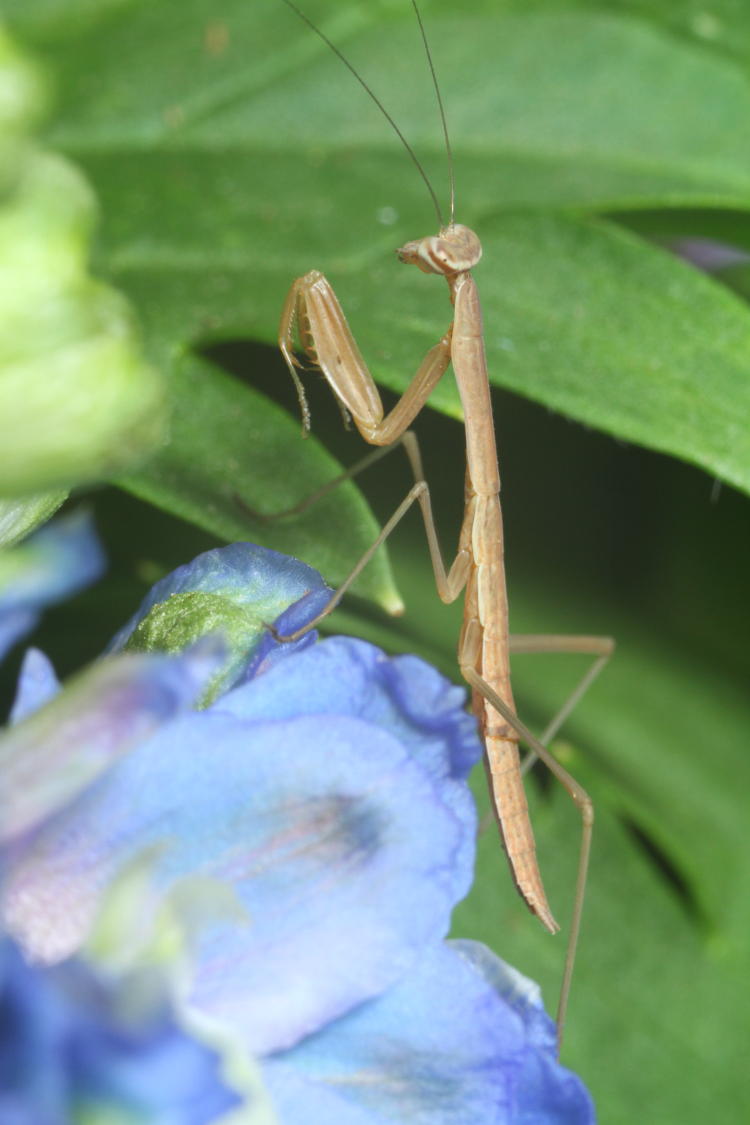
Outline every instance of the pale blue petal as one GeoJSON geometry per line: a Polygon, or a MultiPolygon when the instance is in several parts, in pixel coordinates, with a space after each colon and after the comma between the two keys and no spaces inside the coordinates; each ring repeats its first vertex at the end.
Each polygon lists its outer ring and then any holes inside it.
{"type": "Polygon", "coordinates": [[[259,717],[286,717],[293,714],[353,714],[389,729],[412,748],[412,754],[433,776],[464,779],[483,754],[474,718],[465,711],[466,693],[416,656],[389,657],[373,645],[350,637],[329,638],[297,658],[285,673],[286,680],[265,679],[262,692],[254,692],[246,686],[237,687],[213,705],[247,719],[259,717]]]}
{"type": "Polygon", "coordinates": [[[327,1125],[552,1125],[593,1125],[593,1108],[581,1081],[554,1061],[554,1050],[539,1047],[528,1037],[524,1019],[498,992],[475,963],[448,945],[437,944],[424,954],[416,968],[377,1000],[364,1004],[292,1049],[269,1057],[262,1065],[266,1082],[283,1125],[303,1125],[324,1120],[327,1125]]]}
{"type": "Polygon", "coordinates": [[[157,977],[102,981],[82,962],[70,961],[51,971],[27,965],[7,939],[0,946],[0,1122],[4,1125],[69,1125],[73,1121],[89,1120],[89,1109],[98,1121],[127,1119],[157,1125],[209,1125],[230,1107],[236,1107],[240,1098],[221,1081],[219,1056],[182,1031],[167,1004],[166,983],[157,977]]]}
{"type": "Polygon", "coordinates": [[[463,848],[454,865],[456,903],[465,896],[472,882],[476,832],[476,811],[472,796],[465,782],[465,775],[483,754],[474,718],[463,709],[465,693],[416,656],[390,658],[371,644],[351,638],[335,637],[323,641],[279,667],[263,671],[256,681],[237,687],[216,701],[212,709],[230,713],[247,721],[276,720],[301,715],[356,716],[393,733],[434,782],[441,802],[450,807],[464,828],[463,848]]]}
{"type": "Polygon", "coordinates": [[[467,939],[457,939],[449,942],[450,947],[472,964],[503,999],[508,1002],[523,1020],[527,1036],[536,1046],[554,1056],[557,1048],[557,1037],[556,1026],[544,1009],[540,986],[501,959],[483,943],[467,939]]]}
{"type": "Polygon", "coordinates": [[[27,718],[41,707],[52,700],[60,691],[60,684],[51,661],[41,650],[32,647],[27,650],[22,661],[16,688],[16,693],[9,717],[9,721],[13,725],[27,718]]]}
{"type": "Polygon", "coordinates": [[[0,839],[5,843],[29,831],[68,802],[118,759],[181,711],[189,708],[215,669],[222,654],[215,642],[207,642],[200,650],[194,649],[176,658],[159,655],[125,655],[98,662],[71,683],[49,703],[0,735],[0,839]]]}
{"type": "Polygon", "coordinates": [[[42,608],[61,600],[94,581],[104,570],[104,558],[88,513],[78,511],[69,516],[59,518],[43,528],[21,544],[2,553],[0,560],[0,658],[18,638],[33,627],[42,608]]]}
{"type": "Polygon", "coordinates": [[[5,1125],[70,1125],[57,1114],[53,1115],[41,1114],[33,1107],[24,1102],[20,1097],[13,1094],[0,1093],[0,1120],[5,1125]]]}
{"type": "Polygon", "coordinates": [[[154,878],[161,894],[193,873],[231,884],[247,912],[247,926],[219,922],[203,934],[191,999],[198,1008],[233,1022],[255,1054],[286,1045],[393,983],[411,966],[426,944],[445,935],[454,898],[456,862],[465,862],[465,831],[424,770],[410,761],[407,750],[387,732],[355,718],[326,716],[244,724],[232,716],[208,711],[180,718],[139,747],[27,842],[23,853],[8,862],[5,885],[7,927],[35,957],[61,957],[73,951],[86,937],[107,884],[138,855],[150,848],[154,878]]]}
{"type": "Polygon", "coordinates": [[[464,940],[448,943],[452,948],[474,966],[502,999],[515,1011],[522,1021],[527,1047],[516,1086],[518,1103],[523,1109],[521,1120],[529,1125],[593,1125],[595,1118],[594,1104],[579,1077],[557,1062],[557,1037],[555,1024],[544,1010],[539,986],[505,963],[481,943],[464,940]]]}

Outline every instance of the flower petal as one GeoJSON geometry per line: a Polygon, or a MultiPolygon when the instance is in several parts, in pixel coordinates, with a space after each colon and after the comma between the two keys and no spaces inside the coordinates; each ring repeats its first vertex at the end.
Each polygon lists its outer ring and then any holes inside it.
{"type": "Polygon", "coordinates": [[[268,676],[260,693],[241,686],[219,699],[213,707],[247,718],[284,717],[299,714],[348,714],[360,717],[388,729],[412,746],[413,755],[433,776],[464,779],[483,753],[474,718],[464,710],[466,693],[416,656],[387,657],[379,648],[350,637],[332,637],[320,643],[295,659],[278,682],[268,676]]]}
{"type": "MultiPolygon", "coordinates": [[[[240,1027],[246,1045],[256,1053],[284,1046],[391,984],[409,968],[427,943],[445,935],[455,895],[456,863],[466,863],[466,833],[427,775],[392,735],[357,718],[304,716],[281,722],[240,723],[234,716],[207,711],[182,717],[137,748],[25,844],[23,855],[12,856],[5,871],[6,925],[32,955],[53,960],[71,953],[86,937],[107,884],[144,849],[152,849],[154,877],[163,893],[192,874],[220,880],[232,886],[248,913],[247,927],[218,921],[201,933],[190,1003],[240,1027]]],[[[277,674],[294,662],[286,661],[274,670],[277,674]]]]}
{"type": "Polygon", "coordinates": [[[32,647],[27,650],[23,658],[16,689],[16,693],[9,717],[11,725],[17,724],[54,698],[58,694],[60,687],[53,665],[47,656],[40,650],[32,647]]]}
{"type": "Polygon", "coordinates": [[[212,709],[236,715],[246,721],[275,720],[301,715],[355,716],[391,732],[409,751],[411,758],[427,772],[435,784],[441,802],[445,803],[464,827],[463,848],[455,863],[455,903],[465,896],[472,882],[477,818],[473,798],[464,780],[469,769],[483,754],[474,718],[464,710],[465,692],[415,656],[389,658],[376,647],[353,638],[333,637],[321,642],[285,662],[282,670],[263,669],[262,683],[239,686],[216,701],[212,709]]]}
{"type": "Polygon", "coordinates": [[[222,657],[214,642],[175,658],[156,655],[125,655],[99,662],[73,681],[54,700],[0,736],[0,806],[4,811],[0,825],[0,841],[6,842],[30,830],[71,800],[117,759],[175,715],[191,706],[222,657]]]}
{"type": "Polygon", "coordinates": [[[42,608],[63,599],[97,579],[104,568],[104,558],[88,514],[78,511],[67,517],[63,517],[44,527],[20,545],[0,554],[0,659],[17,640],[34,626],[42,608]]]}
{"type": "Polygon", "coordinates": [[[3,1017],[0,1032],[0,1120],[6,1125],[16,1121],[34,1125],[52,1125],[75,1120],[119,1120],[208,1125],[222,1112],[238,1105],[239,1097],[221,1082],[217,1053],[191,1038],[178,1026],[166,1000],[164,981],[159,978],[131,978],[106,984],[81,962],[70,962],[53,970],[36,970],[27,965],[7,940],[0,945],[0,1005],[3,1017]]]}
{"type": "Polygon", "coordinates": [[[262,1064],[266,1081],[283,1125],[304,1125],[313,1120],[332,1125],[462,1125],[473,1121],[485,1125],[590,1125],[594,1121],[592,1104],[580,1080],[555,1062],[554,1048],[541,1047],[529,1039],[523,1018],[498,992],[477,963],[449,945],[437,944],[427,951],[412,972],[378,999],[363,1005],[289,1051],[274,1055],[262,1064]]]}
{"type": "Polygon", "coordinates": [[[474,967],[516,1013],[522,1021],[527,1046],[523,1058],[523,1065],[516,1084],[516,1100],[524,1115],[521,1119],[533,1125],[559,1122],[564,1125],[595,1122],[595,1111],[589,1094],[578,1076],[560,1065],[557,1059],[557,1037],[555,1025],[544,1010],[539,986],[499,958],[480,942],[465,940],[448,942],[450,947],[474,967]]]}

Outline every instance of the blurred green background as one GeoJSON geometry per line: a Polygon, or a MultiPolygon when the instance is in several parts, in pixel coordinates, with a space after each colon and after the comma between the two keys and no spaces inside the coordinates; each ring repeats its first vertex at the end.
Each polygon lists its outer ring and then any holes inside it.
{"type": "MultiPolygon", "coordinates": [[[[564,730],[556,748],[596,802],[594,854],[564,1057],[594,1091],[602,1123],[742,1120],[750,1107],[746,1075],[749,891],[748,882],[747,489],[750,484],[750,275],[742,253],[750,248],[750,9],[732,2],[513,2],[425,0],[422,6],[446,102],[456,161],[458,219],[478,229],[486,255],[475,273],[482,292],[500,452],[513,632],[612,634],[618,653],[564,730]],[[717,240],[741,250],[708,276],[665,249],[674,239],[717,240]]],[[[87,492],[112,563],[107,582],[48,615],[38,638],[64,674],[95,655],[157,576],[215,542],[244,537],[298,555],[338,583],[411,484],[400,450],[357,481],[329,497],[297,519],[268,524],[247,514],[285,509],[363,453],[318,375],[307,376],[314,437],[302,442],[295,392],[273,342],[289,280],[315,266],[327,272],[389,405],[450,321],[444,282],[397,267],[395,247],[436,227],[430,200],[394,136],[339,62],[276,0],[6,0],[1,7],[15,40],[35,58],[52,91],[43,143],[65,154],[88,178],[101,208],[92,269],[130,300],[140,320],[147,359],[169,378],[172,438],[125,480],[87,492]]],[[[442,200],[448,198],[445,158],[429,79],[408,0],[356,3],[311,0],[304,8],[359,66],[418,150],[442,200]]],[[[411,513],[363,579],[332,625],[373,639],[391,651],[417,651],[453,677],[460,606],[444,607],[436,597],[419,516],[411,513]],[[396,620],[382,610],[399,588],[408,610],[396,620]]],[[[481,836],[476,887],[455,915],[455,934],[479,938],[542,984],[554,1010],[565,941],[545,934],[514,893],[495,831],[481,836]]],[[[457,395],[449,374],[417,425],[446,555],[456,542],[463,485],[463,443],[457,395]]],[[[578,839],[577,815],[564,793],[537,771],[528,785],[543,872],[554,909],[563,925],[569,916],[578,839]]],[[[514,662],[518,711],[538,730],[583,669],[572,657],[526,657],[514,662]]]]}

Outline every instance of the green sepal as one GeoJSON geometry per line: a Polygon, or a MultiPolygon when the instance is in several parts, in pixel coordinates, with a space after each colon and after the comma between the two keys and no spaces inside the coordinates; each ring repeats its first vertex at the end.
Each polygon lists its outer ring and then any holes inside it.
{"type": "Polygon", "coordinates": [[[180,653],[208,634],[220,634],[227,647],[228,656],[223,668],[211,680],[196,705],[201,708],[207,706],[234,682],[240,669],[268,627],[278,615],[278,605],[269,606],[267,622],[257,610],[261,607],[241,604],[224,595],[199,591],[175,593],[152,608],[144,619],[138,623],[124,647],[126,651],[180,653]]]}

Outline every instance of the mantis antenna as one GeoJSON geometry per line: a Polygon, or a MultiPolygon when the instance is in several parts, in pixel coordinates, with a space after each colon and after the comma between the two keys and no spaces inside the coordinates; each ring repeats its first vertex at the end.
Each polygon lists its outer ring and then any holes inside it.
{"type": "MultiPolygon", "coordinates": [[[[347,68],[381,112],[400,140],[415,165],[427,188],[433,203],[441,229],[445,226],[441,209],[436,194],[423,166],[395,120],[369,85],[345,55],[313,21],[291,0],[282,1],[319,37],[347,68]]],[[[450,225],[453,226],[455,197],[452,152],[449,141],[445,114],[432,58],[423,24],[416,0],[411,0],[418,21],[437,98],[448,156],[450,183],[450,225]]]]}
{"type": "Polygon", "coordinates": [[[453,155],[449,135],[445,110],[432,55],[422,18],[416,0],[412,0],[412,4],[418,23],[438,105],[446,149],[449,175],[450,215],[450,226],[454,226],[455,210],[455,181],[453,155]]]}

